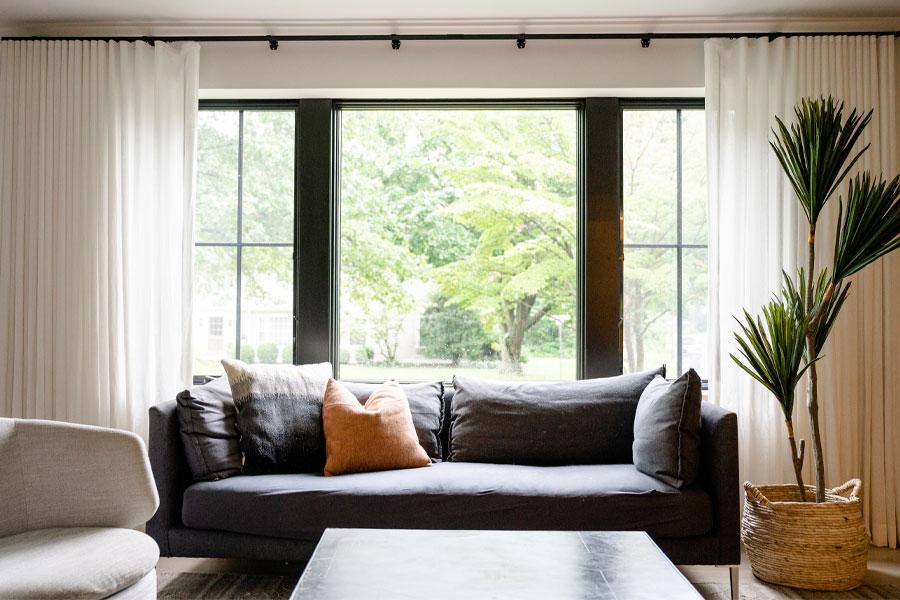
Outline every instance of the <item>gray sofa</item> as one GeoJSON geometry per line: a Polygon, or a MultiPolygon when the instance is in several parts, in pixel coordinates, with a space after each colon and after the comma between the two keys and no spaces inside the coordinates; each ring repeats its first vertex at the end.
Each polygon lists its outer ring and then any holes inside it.
{"type": "MultiPolygon", "coordinates": [[[[679,490],[636,470],[632,464],[594,464],[551,467],[440,461],[428,468],[326,477],[314,474],[239,475],[225,479],[193,483],[183,450],[175,400],[150,408],[150,459],[160,498],[160,508],[147,525],[147,532],[158,542],[162,556],[307,560],[326,527],[467,529],[596,530],[646,530],[675,564],[735,565],[740,562],[740,522],[736,415],[705,401],[701,410],[701,470],[698,482],[679,490]]],[[[444,393],[443,448],[449,448],[449,410],[453,389],[444,393]]],[[[623,423],[619,430],[629,431],[632,425],[623,423]]]]}

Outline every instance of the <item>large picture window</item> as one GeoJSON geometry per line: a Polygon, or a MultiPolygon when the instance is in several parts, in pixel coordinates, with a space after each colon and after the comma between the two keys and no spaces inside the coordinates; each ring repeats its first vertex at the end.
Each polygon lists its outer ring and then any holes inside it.
{"type": "Polygon", "coordinates": [[[251,362],[293,362],[293,291],[295,110],[208,108],[199,112],[197,156],[198,166],[195,223],[193,330],[194,375],[222,374],[221,357],[235,357],[251,362]]]}
{"type": "Polygon", "coordinates": [[[699,108],[626,108],[623,112],[623,138],[622,167],[624,242],[623,320],[624,372],[632,372],[667,365],[670,377],[692,367],[704,378],[707,372],[706,332],[707,278],[707,209],[704,111],[699,108]]]}
{"type": "Polygon", "coordinates": [[[576,106],[496,108],[436,107],[403,108],[349,107],[340,110],[339,199],[339,364],[342,378],[381,381],[388,377],[403,379],[445,379],[456,373],[505,378],[570,379],[576,376],[578,208],[578,111],[576,106]]]}
{"type": "Polygon", "coordinates": [[[369,102],[310,99],[295,101],[204,101],[199,115],[194,278],[194,375],[221,375],[220,358],[233,356],[253,363],[333,361],[341,378],[362,381],[450,379],[454,373],[505,379],[560,380],[632,372],[667,365],[671,377],[690,367],[706,376],[707,215],[704,114],[701,101],[623,101],[611,97],[568,101],[369,102]]]}

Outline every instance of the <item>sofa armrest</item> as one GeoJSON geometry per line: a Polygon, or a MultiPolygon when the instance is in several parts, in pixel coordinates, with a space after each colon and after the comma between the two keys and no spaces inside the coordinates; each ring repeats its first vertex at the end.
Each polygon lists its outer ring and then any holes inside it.
{"type": "Polygon", "coordinates": [[[173,399],[149,408],[149,458],[160,501],[156,514],[147,523],[146,532],[155,539],[160,548],[161,555],[170,556],[168,533],[170,529],[180,527],[183,494],[191,479],[183,449],[177,415],[177,403],[173,399]]]}
{"type": "Polygon", "coordinates": [[[711,496],[714,514],[714,535],[719,539],[719,565],[735,565],[740,563],[740,490],[738,460],[738,435],[736,414],[704,400],[701,406],[701,454],[700,481],[711,496]]]}
{"type": "Polygon", "coordinates": [[[21,496],[26,517],[25,529],[63,527],[136,527],[152,516],[158,505],[158,501],[143,440],[129,431],[52,421],[12,419],[17,457],[5,459],[18,461],[21,471],[21,496]]]}

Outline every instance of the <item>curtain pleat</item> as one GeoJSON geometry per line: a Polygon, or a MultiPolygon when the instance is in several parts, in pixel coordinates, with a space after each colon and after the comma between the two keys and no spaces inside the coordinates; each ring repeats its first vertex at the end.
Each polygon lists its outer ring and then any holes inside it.
{"type": "Polygon", "coordinates": [[[58,419],[127,429],[147,435],[147,408],[190,384],[190,326],[194,164],[199,48],[198,44],[158,44],[88,41],[1,41],[0,46],[0,384],[0,416],[58,419]]]}
{"type": "MultiPolygon", "coordinates": [[[[706,94],[710,204],[710,306],[709,341],[712,354],[711,399],[737,411],[739,417],[741,477],[760,483],[793,482],[781,410],[771,395],[734,365],[728,354],[735,352],[733,317],[745,307],[754,314],[779,289],[782,268],[793,274],[806,258],[806,219],[769,145],[775,115],[792,120],[794,106],[804,96],[832,95],[846,103],[846,110],[876,111],[860,143],[872,145],[858,165],[890,179],[900,171],[897,152],[895,50],[893,36],[822,36],[751,40],[710,40],[706,42],[706,94]]],[[[834,486],[856,476],[865,481],[864,512],[875,545],[897,546],[900,479],[898,428],[900,424],[900,379],[896,360],[900,347],[900,256],[895,252],[853,277],[849,297],[835,325],[819,368],[820,420],[823,435],[827,485],[834,486]]],[[[818,220],[816,265],[821,269],[831,264],[839,201],[836,193],[818,220]]],[[[805,383],[799,384],[794,426],[799,436],[810,440],[810,428],[805,406],[805,383]]],[[[811,446],[804,469],[807,481],[813,481],[811,446]]]]}

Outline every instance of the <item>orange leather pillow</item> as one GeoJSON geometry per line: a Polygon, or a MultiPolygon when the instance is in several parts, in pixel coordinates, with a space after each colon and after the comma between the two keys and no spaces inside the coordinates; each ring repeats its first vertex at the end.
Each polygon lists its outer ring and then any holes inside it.
{"type": "Polygon", "coordinates": [[[323,423],[326,448],[326,462],[324,474],[328,476],[356,472],[423,467],[431,465],[431,460],[419,443],[413,422],[408,400],[402,388],[394,381],[387,382],[372,393],[364,405],[345,387],[331,378],[326,387],[323,405],[323,423]]]}

